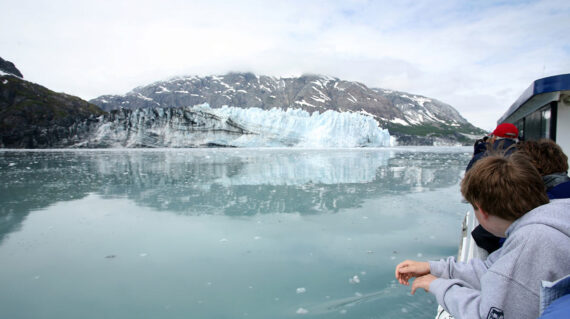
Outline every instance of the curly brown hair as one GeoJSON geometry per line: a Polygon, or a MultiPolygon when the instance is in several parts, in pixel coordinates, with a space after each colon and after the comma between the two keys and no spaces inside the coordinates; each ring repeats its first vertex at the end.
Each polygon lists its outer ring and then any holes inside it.
{"type": "Polygon", "coordinates": [[[542,139],[538,141],[529,141],[521,142],[519,146],[520,150],[527,154],[531,162],[537,169],[542,176],[549,175],[555,173],[568,172],[568,158],[557,143],[549,139],[542,139]]]}
{"type": "Polygon", "coordinates": [[[488,214],[497,216],[510,221],[514,221],[531,210],[549,202],[544,183],[538,171],[531,163],[528,157],[522,152],[514,152],[511,156],[499,155],[488,156],[476,162],[472,168],[466,172],[461,184],[461,191],[464,198],[474,206],[478,205],[488,214]]]}

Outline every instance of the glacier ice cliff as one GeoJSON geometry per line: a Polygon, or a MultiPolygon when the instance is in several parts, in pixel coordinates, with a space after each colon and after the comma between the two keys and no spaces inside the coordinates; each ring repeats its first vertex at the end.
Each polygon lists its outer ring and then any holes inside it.
{"type": "Polygon", "coordinates": [[[79,147],[202,147],[207,146],[230,147],[299,147],[303,148],[376,147],[390,146],[393,142],[387,130],[381,128],[373,117],[353,112],[340,112],[329,110],[322,113],[316,112],[310,113],[300,109],[291,109],[283,110],[275,108],[268,110],[253,108],[246,109],[234,107],[210,108],[207,103],[190,107],[168,108],[121,109],[101,117],[99,122],[90,127],[88,136],[74,146],[79,147]]]}

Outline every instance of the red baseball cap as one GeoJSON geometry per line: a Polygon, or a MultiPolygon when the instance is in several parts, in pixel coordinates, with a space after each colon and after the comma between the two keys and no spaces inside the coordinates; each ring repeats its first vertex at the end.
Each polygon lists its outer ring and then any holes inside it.
{"type": "Polygon", "coordinates": [[[503,124],[499,124],[491,134],[492,135],[503,138],[511,138],[513,139],[518,138],[518,134],[519,134],[518,128],[514,125],[510,123],[501,123],[503,124]]]}

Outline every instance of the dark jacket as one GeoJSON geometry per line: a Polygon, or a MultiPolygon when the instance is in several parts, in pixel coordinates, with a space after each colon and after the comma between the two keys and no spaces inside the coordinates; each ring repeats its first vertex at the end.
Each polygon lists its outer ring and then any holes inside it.
{"type": "Polygon", "coordinates": [[[547,189],[547,194],[550,199],[570,198],[570,179],[565,171],[564,173],[556,173],[548,175],[543,176],[543,180],[547,189]]]}
{"type": "Polygon", "coordinates": [[[555,199],[570,198],[570,181],[568,181],[560,184],[551,188],[551,189],[547,190],[547,194],[550,199],[555,199]]]}
{"type": "Polygon", "coordinates": [[[498,152],[505,151],[505,155],[509,155],[516,150],[515,146],[517,142],[513,139],[505,138],[503,139],[496,139],[492,146],[490,143],[483,140],[479,140],[475,143],[474,148],[474,153],[472,158],[466,168],[466,172],[480,159],[494,152],[498,152]]]}

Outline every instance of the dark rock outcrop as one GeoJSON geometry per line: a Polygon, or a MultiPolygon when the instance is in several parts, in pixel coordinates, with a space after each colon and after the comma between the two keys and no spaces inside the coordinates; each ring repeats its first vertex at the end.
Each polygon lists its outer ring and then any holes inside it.
{"type": "Polygon", "coordinates": [[[215,139],[225,141],[253,133],[229,119],[221,118],[211,113],[187,107],[182,108],[158,108],[124,109],[114,110],[102,116],[95,121],[81,123],[84,128],[81,138],[75,138],[76,143],[72,147],[102,148],[109,147],[119,147],[136,148],[183,147],[187,148],[198,147],[232,147],[226,143],[222,142],[218,143],[210,142],[215,139]]]}
{"type": "Polygon", "coordinates": [[[39,85],[29,82],[15,76],[5,75],[0,77],[0,148],[38,148],[65,147],[77,143],[87,131],[89,123],[95,121],[97,117],[105,113],[100,108],[77,97],[61,93],[57,93],[39,85]]]}
{"type": "Polygon", "coordinates": [[[23,78],[23,76],[22,74],[16,67],[12,62],[8,61],[5,60],[0,57],[0,71],[17,76],[21,78],[23,78]]]}

